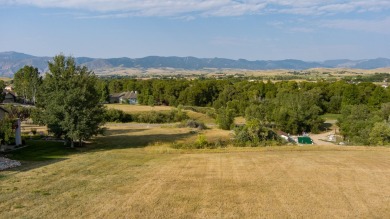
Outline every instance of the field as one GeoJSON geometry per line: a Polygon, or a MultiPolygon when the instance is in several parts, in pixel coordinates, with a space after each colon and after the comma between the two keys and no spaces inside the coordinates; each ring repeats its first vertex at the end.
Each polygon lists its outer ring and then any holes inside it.
{"type": "MultiPolygon", "coordinates": [[[[114,75],[125,76],[129,76],[141,78],[164,77],[176,77],[195,78],[199,76],[212,77],[241,76],[249,76],[271,78],[278,76],[284,77],[293,75],[291,70],[284,69],[266,70],[257,70],[235,69],[212,69],[214,68],[195,70],[185,70],[166,68],[152,69],[152,68],[143,70],[134,68],[126,68],[118,67],[120,68],[99,69],[95,70],[95,74],[103,76],[114,75]]],[[[301,78],[302,79],[307,79],[314,80],[322,78],[323,79],[336,79],[347,76],[368,75],[378,73],[390,73],[390,68],[381,68],[368,70],[362,69],[334,68],[314,68],[301,71],[296,71],[301,78]]]]}
{"type": "Polygon", "coordinates": [[[105,106],[109,109],[118,109],[128,113],[136,113],[150,111],[168,111],[174,108],[170,107],[171,106],[153,106],[135,105],[117,104],[106,104],[105,106]]]}
{"type": "Polygon", "coordinates": [[[33,165],[29,168],[2,172],[1,177],[0,198],[1,218],[146,218],[286,218],[290,217],[343,218],[385,218],[390,216],[390,153],[389,149],[346,148],[342,150],[319,147],[313,148],[285,148],[245,151],[227,149],[222,151],[163,151],[150,146],[143,148],[122,148],[75,154],[47,161],[41,161],[39,165],[33,165]]]}
{"type": "Polygon", "coordinates": [[[84,147],[75,149],[64,148],[62,143],[45,141],[28,141],[29,147],[8,155],[13,159],[22,160],[22,167],[0,172],[0,218],[390,218],[390,148],[382,147],[322,146],[296,146],[249,148],[229,147],[225,148],[196,150],[184,149],[174,149],[168,146],[173,142],[190,143],[196,140],[198,131],[203,133],[210,142],[218,138],[230,139],[230,132],[213,128],[201,131],[188,128],[178,128],[174,125],[144,124],[131,123],[127,124],[107,124],[107,135],[94,139],[84,147]]]}

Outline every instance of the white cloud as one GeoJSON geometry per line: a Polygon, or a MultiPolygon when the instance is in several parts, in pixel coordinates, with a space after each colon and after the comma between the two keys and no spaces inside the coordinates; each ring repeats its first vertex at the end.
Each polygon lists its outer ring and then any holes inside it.
{"type": "Polygon", "coordinates": [[[390,34],[390,17],[380,20],[372,20],[350,19],[345,19],[327,20],[322,22],[321,25],[323,27],[338,29],[351,30],[357,31],[368,32],[390,34]]]}
{"type": "Polygon", "coordinates": [[[381,11],[390,9],[390,0],[288,0],[0,0],[0,6],[5,5],[26,5],[44,8],[57,8],[86,10],[99,13],[93,16],[119,17],[128,16],[170,16],[174,17],[187,16],[239,16],[248,14],[267,13],[283,13],[288,14],[311,15],[333,14],[355,12],[381,11]]]}

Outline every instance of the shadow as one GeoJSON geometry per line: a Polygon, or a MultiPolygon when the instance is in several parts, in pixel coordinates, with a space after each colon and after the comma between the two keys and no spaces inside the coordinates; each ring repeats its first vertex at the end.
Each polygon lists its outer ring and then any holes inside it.
{"type": "Polygon", "coordinates": [[[187,138],[196,135],[194,132],[170,134],[131,135],[129,133],[141,132],[148,129],[119,129],[117,130],[107,130],[106,135],[94,138],[90,143],[84,143],[82,147],[78,147],[77,142],[75,142],[75,148],[65,147],[63,142],[59,142],[42,140],[27,140],[26,143],[28,146],[19,150],[7,152],[1,152],[0,156],[19,161],[22,163],[22,166],[0,171],[1,175],[7,175],[22,171],[27,171],[69,159],[67,157],[73,154],[85,153],[105,150],[135,148],[142,148],[152,144],[173,142],[187,138]]]}
{"type": "Polygon", "coordinates": [[[136,136],[123,135],[107,136],[100,137],[96,138],[93,142],[87,146],[91,150],[103,150],[118,149],[137,148],[141,148],[158,143],[166,143],[173,142],[184,139],[196,135],[196,133],[187,132],[189,133],[167,134],[156,134],[136,136]]]}
{"type": "Polygon", "coordinates": [[[321,124],[320,129],[322,131],[328,131],[332,130],[333,123],[332,125],[332,123],[328,123],[324,122],[325,123],[321,124]]]}
{"type": "Polygon", "coordinates": [[[116,130],[108,129],[104,132],[104,136],[119,135],[128,133],[132,133],[141,132],[149,129],[122,129],[116,130]]]}
{"type": "Polygon", "coordinates": [[[21,166],[3,170],[4,171],[0,171],[0,173],[3,173],[8,176],[10,175],[17,174],[15,173],[9,173],[12,172],[24,172],[28,171],[45,166],[49,165],[69,159],[67,158],[51,158],[53,159],[49,159],[42,161],[19,161],[21,162],[21,166]]]}
{"type": "Polygon", "coordinates": [[[1,156],[14,160],[20,161],[22,164],[22,166],[4,170],[1,172],[14,171],[26,171],[59,162],[67,159],[66,157],[72,154],[78,153],[78,148],[69,148],[65,146],[62,142],[49,141],[41,140],[27,140],[26,142],[27,146],[18,150],[6,152],[1,152],[0,155],[1,156]]]}

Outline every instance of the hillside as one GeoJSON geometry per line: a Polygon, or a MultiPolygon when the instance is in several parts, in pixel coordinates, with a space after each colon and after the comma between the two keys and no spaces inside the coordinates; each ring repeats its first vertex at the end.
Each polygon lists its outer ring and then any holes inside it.
{"type": "MultiPolygon", "coordinates": [[[[114,68],[119,68],[151,69],[166,68],[192,70],[198,70],[210,68],[217,69],[236,69],[259,70],[287,69],[292,70],[304,70],[314,68],[347,68],[370,69],[383,68],[390,67],[390,59],[384,58],[361,60],[350,60],[346,59],[334,60],[329,60],[321,62],[310,62],[299,60],[290,59],[282,60],[261,60],[251,61],[243,59],[236,60],[220,58],[207,58],[185,57],[171,57],[149,56],[148,57],[131,59],[126,57],[120,58],[96,59],[98,58],[80,57],[76,58],[76,62],[81,65],[85,65],[92,70],[98,70],[114,68]]],[[[11,77],[19,69],[25,65],[32,65],[37,68],[42,72],[47,71],[47,62],[51,60],[51,57],[41,57],[15,52],[0,52],[0,76],[11,77]]]]}

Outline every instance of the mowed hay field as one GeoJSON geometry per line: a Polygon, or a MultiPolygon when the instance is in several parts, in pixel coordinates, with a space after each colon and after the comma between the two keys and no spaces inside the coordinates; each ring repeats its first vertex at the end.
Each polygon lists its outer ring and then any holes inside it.
{"type": "Polygon", "coordinates": [[[121,110],[127,113],[136,113],[152,111],[168,111],[174,108],[170,107],[170,106],[153,106],[138,105],[120,104],[105,104],[105,106],[109,109],[116,109],[121,110]]]}
{"type": "Polygon", "coordinates": [[[169,146],[173,142],[187,144],[195,142],[199,133],[203,133],[209,142],[232,137],[230,132],[212,128],[200,131],[188,128],[179,128],[173,124],[167,124],[109,123],[106,135],[96,138],[85,147],[76,149],[64,149],[61,143],[41,141],[27,141],[30,146],[12,155],[14,159],[26,158],[20,167],[0,172],[0,218],[390,218],[390,147],[305,146],[294,146],[251,148],[232,147],[213,149],[174,149],[169,146]]]}
{"type": "MultiPolygon", "coordinates": [[[[176,150],[166,147],[165,143],[154,144],[149,139],[158,139],[155,135],[139,137],[128,135],[126,130],[115,131],[98,145],[88,145],[89,149],[43,161],[27,162],[21,168],[0,172],[0,218],[276,218],[390,218],[390,148],[306,146],[302,147],[232,148],[209,150],[176,150]],[[104,149],[103,144],[113,144],[104,149]]],[[[174,130],[162,135],[180,139],[183,133],[172,134],[174,130]]],[[[132,131],[145,134],[146,130],[137,129],[132,131]]]]}

